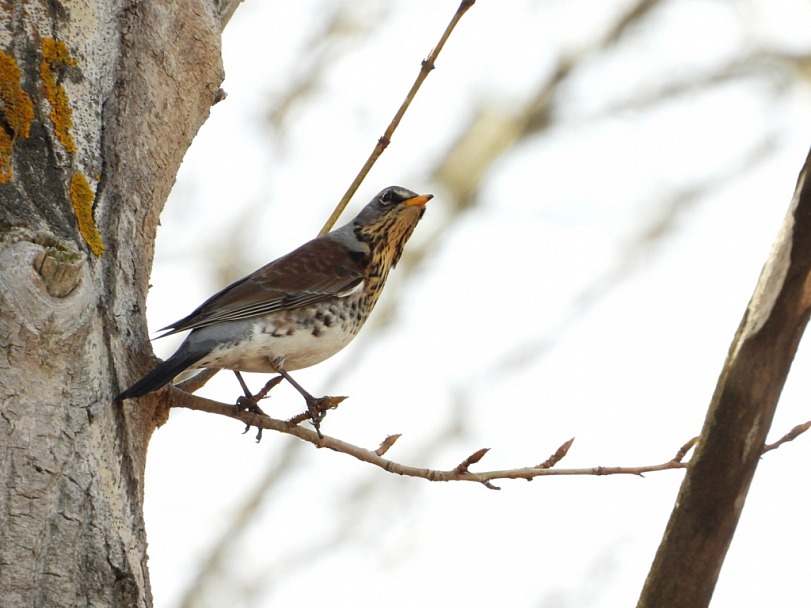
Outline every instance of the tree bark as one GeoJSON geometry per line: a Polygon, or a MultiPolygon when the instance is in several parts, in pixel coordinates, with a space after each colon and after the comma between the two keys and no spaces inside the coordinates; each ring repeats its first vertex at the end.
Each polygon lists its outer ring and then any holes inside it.
{"type": "Polygon", "coordinates": [[[0,383],[0,597],[7,606],[151,606],[142,506],[144,465],[147,442],[165,411],[155,398],[124,406],[111,400],[118,390],[151,365],[144,312],[157,222],[184,153],[215,102],[222,77],[219,34],[239,2],[95,0],[50,1],[20,0],[0,6],[0,383]]]}

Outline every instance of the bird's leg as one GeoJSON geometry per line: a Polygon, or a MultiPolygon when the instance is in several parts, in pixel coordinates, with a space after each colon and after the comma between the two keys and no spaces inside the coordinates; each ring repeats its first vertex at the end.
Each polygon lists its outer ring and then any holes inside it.
{"type": "MultiPolygon", "coordinates": [[[[265,416],[267,415],[258,405],[258,401],[266,397],[270,390],[282,381],[283,376],[277,376],[268,381],[264,387],[255,395],[252,395],[247,385],[239,371],[234,370],[235,375],[241,386],[245,394],[237,399],[236,405],[237,411],[241,411],[245,410],[265,416]]],[[[257,437],[257,443],[261,440],[263,428],[259,427],[257,437]]],[[[245,434],[250,429],[250,425],[246,425],[245,434]]]]}
{"type": "MultiPolygon", "coordinates": [[[[320,424],[326,414],[327,410],[334,408],[347,397],[341,396],[336,397],[330,396],[326,396],[318,398],[314,397],[307,391],[286,372],[283,366],[283,359],[268,357],[268,362],[272,370],[279,374],[293,386],[303,397],[307,405],[307,411],[311,421],[319,437],[323,438],[320,428],[320,424]]],[[[304,419],[299,415],[288,421],[293,424],[298,424],[304,419]]]]}
{"type": "Polygon", "coordinates": [[[320,428],[320,424],[326,414],[326,411],[323,406],[324,402],[330,398],[327,397],[315,398],[291,377],[284,369],[277,365],[275,370],[285,379],[304,397],[313,426],[318,434],[319,438],[323,438],[320,428]]]}
{"type": "Polygon", "coordinates": [[[334,408],[339,403],[345,399],[345,397],[331,397],[327,396],[316,398],[307,391],[285,371],[278,361],[272,362],[274,370],[278,373],[294,387],[304,398],[307,405],[307,409],[312,423],[319,437],[323,438],[320,428],[320,424],[326,414],[327,410],[334,408]]]}
{"type": "Polygon", "coordinates": [[[249,389],[240,372],[236,370],[233,370],[236,377],[245,395],[237,398],[236,407],[238,411],[245,411],[245,410],[262,415],[266,415],[258,405],[259,397],[252,394],[249,389]]]}
{"type": "Polygon", "coordinates": [[[277,385],[283,380],[283,376],[277,376],[268,381],[265,385],[256,395],[252,395],[239,371],[234,372],[245,394],[237,399],[237,408],[241,411],[246,410],[263,415],[267,415],[258,407],[258,402],[266,397],[270,390],[277,385]]]}

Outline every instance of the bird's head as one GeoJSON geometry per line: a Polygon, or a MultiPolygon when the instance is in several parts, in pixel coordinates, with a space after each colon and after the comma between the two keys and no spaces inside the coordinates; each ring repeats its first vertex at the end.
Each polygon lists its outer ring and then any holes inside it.
{"type": "Polygon", "coordinates": [[[350,224],[355,237],[369,247],[369,252],[387,267],[395,265],[399,259],[405,245],[425,211],[425,204],[434,197],[430,194],[421,195],[400,186],[391,186],[379,192],[361,211],[350,224]]]}
{"type": "MultiPolygon", "coordinates": [[[[402,187],[392,186],[381,191],[370,201],[352,221],[315,240],[323,239],[336,241],[344,247],[347,255],[347,262],[356,270],[360,269],[364,276],[364,289],[371,294],[379,293],[390,269],[398,262],[406,243],[424,212],[424,205],[434,197],[430,194],[420,195],[402,187]]],[[[372,306],[377,296],[373,295],[372,306]]]]}
{"type": "Polygon", "coordinates": [[[361,211],[353,221],[354,227],[365,229],[380,230],[383,224],[387,225],[394,222],[400,222],[415,225],[422,216],[425,210],[424,205],[433,198],[433,194],[421,195],[400,186],[391,186],[379,192],[361,211]]]}
{"type": "Polygon", "coordinates": [[[391,186],[378,193],[360,212],[351,222],[335,230],[324,237],[338,240],[354,252],[369,257],[374,266],[380,267],[381,274],[385,274],[399,259],[405,244],[425,211],[424,206],[434,196],[430,194],[419,195],[403,187],[391,186]]]}
{"type": "Polygon", "coordinates": [[[430,194],[421,195],[400,186],[391,186],[379,192],[361,211],[352,222],[355,235],[361,240],[367,243],[373,248],[378,244],[386,243],[391,246],[398,244],[397,249],[401,250],[425,211],[424,205],[434,197],[430,194]]]}

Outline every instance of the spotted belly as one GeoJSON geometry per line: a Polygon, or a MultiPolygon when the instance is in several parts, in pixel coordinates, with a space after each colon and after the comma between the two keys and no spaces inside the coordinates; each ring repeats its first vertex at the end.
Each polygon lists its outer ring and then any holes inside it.
{"type": "Polygon", "coordinates": [[[218,345],[195,365],[200,368],[214,368],[267,373],[274,372],[279,365],[288,372],[313,366],[329,358],[347,346],[357,334],[364,321],[350,309],[344,311],[337,307],[327,309],[307,311],[312,314],[281,315],[277,313],[267,318],[259,318],[252,322],[249,330],[240,339],[218,345]]]}

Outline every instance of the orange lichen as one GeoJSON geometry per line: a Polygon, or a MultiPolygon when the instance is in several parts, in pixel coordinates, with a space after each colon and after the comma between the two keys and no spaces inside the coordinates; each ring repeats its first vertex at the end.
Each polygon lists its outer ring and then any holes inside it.
{"type": "Polygon", "coordinates": [[[42,38],[42,54],[43,58],[40,65],[40,73],[43,83],[45,94],[51,106],[50,118],[54,126],[54,130],[57,137],[68,152],[75,153],[76,149],[75,141],[70,131],[73,125],[72,118],[72,112],[69,105],[67,95],[57,76],[67,67],[74,67],[78,64],[75,59],[71,57],[65,43],[49,38],[42,38]]]}
{"type": "Polygon", "coordinates": [[[0,126],[0,184],[11,182],[13,178],[11,164],[11,156],[13,143],[9,134],[0,126]]]}
{"type": "Polygon", "coordinates": [[[93,206],[95,195],[83,173],[75,173],[71,179],[70,186],[70,193],[80,233],[91,250],[96,256],[100,256],[104,250],[104,245],[93,218],[93,206]]]}
{"type": "Polygon", "coordinates": [[[0,113],[4,122],[0,127],[0,184],[12,181],[11,157],[14,140],[17,137],[28,138],[30,130],[30,125],[34,117],[34,109],[30,98],[21,87],[21,73],[14,57],[0,50],[0,103],[0,113]]]}

